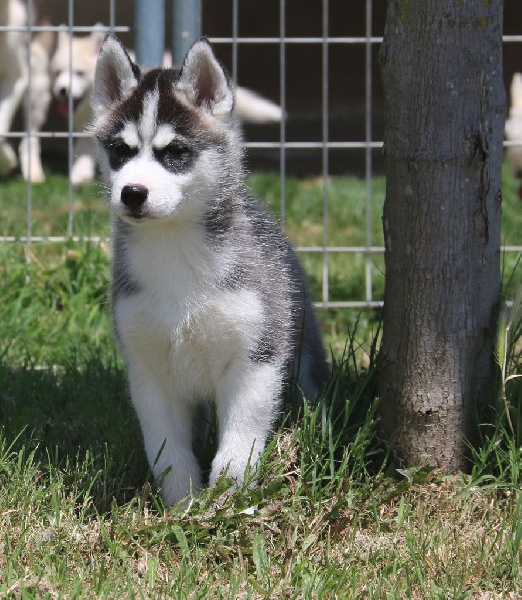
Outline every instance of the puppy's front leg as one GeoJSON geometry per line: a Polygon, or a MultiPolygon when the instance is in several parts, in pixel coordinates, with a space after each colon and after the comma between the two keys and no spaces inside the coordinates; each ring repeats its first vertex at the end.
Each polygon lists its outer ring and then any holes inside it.
{"type": "Polygon", "coordinates": [[[75,144],[74,149],[75,158],[71,171],[70,178],[73,185],[82,185],[90,182],[95,178],[96,168],[95,147],[91,140],[86,138],[80,137],[75,144]]]}
{"type": "Polygon", "coordinates": [[[157,374],[147,372],[143,365],[135,365],[129,364],[129,375],[131,398],[137,412],[142,430],[147,457],[155,478],[160,481],[160,494],[167,505],[176,504],[188,496],[196,493],[201,487],[200,469],[192,449],[192,406],[168,394],[157,381],[157,374]]]}
{"type": "Polygon", "coordinates": [[[230,365],[218,384],[216,398],[219,434],[219,447],[213,462],[210,478],[211,486],[223,471],[235,479],[239,486],[244,480],[245,470],[249,465],[255,469],[259,456],[263,451],[278,410],[282,385],[281,369],[275,364],[249,362],[247,366],[238,360],[237,363],[230,365]]]}

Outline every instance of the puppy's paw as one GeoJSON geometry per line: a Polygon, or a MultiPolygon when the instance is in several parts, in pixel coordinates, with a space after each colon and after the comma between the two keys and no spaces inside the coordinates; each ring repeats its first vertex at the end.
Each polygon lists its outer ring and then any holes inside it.
{"type": "Polygon", "coordinates": [[[40,145],[37,139],[33,138],[29,141],[27,137],[21,140],[19,151],[21,170],[25,180],[34,183],[41,183],[45,182],[45,176],[40,158],[40,145]]]}
{"type": "Polygon", "coordinates": [[[0,176],[4,176],[8,174],[17,167],[18,162],[15,151],[13,149],[7,142],[3,141],[0,144],[0,176]]]}
{"type": "Polygon", "coordinates": [[[82,155],[77,158],[72,167],[70,176],[71,182],[75,186],[89,183],[94,180],[95,174],[95,163],[91,156],[82,155]]]}

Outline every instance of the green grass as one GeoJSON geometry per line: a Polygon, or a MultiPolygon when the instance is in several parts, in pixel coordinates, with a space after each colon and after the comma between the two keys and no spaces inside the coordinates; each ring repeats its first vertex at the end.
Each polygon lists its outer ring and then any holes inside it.
{"type": "MultiPolygon", "coordinates": [[[[335,362],[330,406],[322,405],[280,425],[265,454],[259,485],[229,494],[227,480],[206,491],[186,511],[165,512],[148,469],[134,412],[130,406],[122,363],[114,347],[107,309],[108,252],[105,244],[71,243],[0,244],[0,597],[29,598],[499,598],[517,597],[521,588],[522,380],[505,380],[506,398],[479,417],[480,445],[472,449],[471,475],[448,476],[418,467],[398,474],[388,447],[379,439],[375,397],[376,347],[371,345],[379,330],[377,311],[320,311],[323,330],[335,362]],[[515,432],[511,432],[505,415],[507,406],[515,432]]],[[[365,245],[365,183],[355,178],[333,178],[329,184],[329,243],[333,245],[365,245]]],[[[322,244],[322,180],[290,180],[287,185],[285,214],[288,234],[296,245],[322,244]]],[[[33,235],[62,235],[67,228],[66,180],[50,175],[49,185],[33,188],[33,235]]],[[[330,277],[332,300],[362,298],[364,287],[364,256],[331,256],[330,277]]],[[[75,235],[106,235],[107,219],[98,185],[75,191],[75,235]]],[[[4,235],[25,235],[27,187],[18,179],[9,179],[0,189],[0,206],[4,235]]],[[[506,171],[504,190],[504,244],[520,244],[522,213],[514,182],[506,171]]],[[[253,175],[250,184],[278,214],[279,178],[271,175],[253,175]]],[[[520,326],[515,326],[504,356],[506,376],[521,373],[520,326]]],[[[377,177],[374,182],[373,245],[382,245],[380,218],[385,182],[377,177]]],[[[302,257],[310,276],[315,298],[320,300],[321,258],[307,253],[302,257]]],[[[504,259],[506,292],[510,296],[521,277],[513,255],[504,259]]],[[[375,297],[382,295],[382,263],[374,257],[375,297]]]]}
{"type": "MultiPolygon", "coordinates": [[[[366,247],[366,186],[364,181],[355,177],[330,178],[327,185],[328,210],[327,223],[327,245],[366,247]]],[[[287,233],[295,246],[323,246],[323,220],[322,199],[324,191],[324,181],[320,178],[313,180],[288,180],[285,189],[285,225],[287,233]]],[[[347,258],[345,254],[331,254],[328,258],[330,300],[336,301],[364,299],[365,253],[355,253],[347,258]]],[[[263,198],[276,215],[281,215],[279,176],[262,174],[250,176],[250,184],[259,196],[263,198]]],[[[371,246],[383,246],[381,215],[385,192],[384,178],[378,176],[372,182],[371,246]]],[[[312,288],[316,299],[321,300],[321,272],[323,256],[304,252],[301,256],[304,265],[312,280],[312,288]]],[[[374,255],[372,263],[373,295],[378,299],[382,299],[384,285],[382,256],[374,255]]]]}
{"type": "MultiPolygon", "coordinates": [[[[31,232],[33,236],[67,236],[69,218],[68,185],[67,178],[48,172],[45,184],[36,184],[32,187],[31,200],[31,232]]],[[[99,183],[92,184],[73,189],[72,208],[74,212],[74,234],[79,236],[106,235],[108,231],[107,222],[108,216],[103,204],[103,189],[99,183]]],[[[0,190],[0,210],[2,215],[0,235],[18,237],[27,235],[28,221],[28,185],[18,176],[3,181],[0,190]]]]}

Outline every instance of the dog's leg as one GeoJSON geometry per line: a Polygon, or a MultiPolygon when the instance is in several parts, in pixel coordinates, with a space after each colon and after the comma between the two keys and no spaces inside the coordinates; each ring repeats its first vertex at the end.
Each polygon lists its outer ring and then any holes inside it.
{"type": "Polygon", "coordinates": [[[200,469],[192,449],[192,407],[187,403],[169,397],[158,381],[157,373],[148,373],[143,364],[133,366],[129,364],[129,375],[131,398],[137,412],[143,435],[147,457],[155,478],[159,482],[161,495],[167,505],[177,504],[191,494],[195,494],[201,487],[200,469]]]}
{"type": "Polygon", "coordinates": [[[36,42],[33,42],[31,53],[32,64],[31,93],[26,95],[25,104],[26,129],[30,134],[23,138],[20,144],[19,151],[21,169],[25,180],[34,183],[40,183],[46,181],[41,161],[40,138],[32,134],[41,131],[46,120],[49,106],[51,101],[50,80],[47,57],[42,55],[42,51],[35,47],[36,42]],[[28,103],[31,115],[28,120],[28,103]]]}
{"type": "Polygon", "coordinates": [[[23,76],[17,79],[0,83],[0,175],[6,175],[16,167],[18,162],[14,151],[10,144],[4,139],[1,136],[9,131],[15,114],[21,101],[23,95],[27,88],[27,80],[23,76]]]}
{"type": "Polygon", "coordinates": [[[25,180],[34,183],[41,183],[45,182],[45,177],[41,161],[41,149],[39,136],[29,135],[21,139],[19,150],[20,163],[22,174],[25,180]]]}
{"type": "Polygon", "coordinates": [[[71,171],[70,179],[73,185],[80,185],[91,182],[94,178],[96,169],[95,148],[94,143],[88,138],[78,138],[74,148],[75,159],[71,171]]]}
{"type": "Polygon", "coordinates": [[[212,467],[209,484],[213,485],[222,472],[234,478],[239,486],[244,480],[245,469],[250,465],[255,470],[259,454],[263,451],[274,420],[276,416],[281,392],[281,373],[277,365],[262,363],[252,363],[247,366],[238,360],[237,363],[230,365],[217,386],[217,405],[219,436],[219,446],[212,467]]]}

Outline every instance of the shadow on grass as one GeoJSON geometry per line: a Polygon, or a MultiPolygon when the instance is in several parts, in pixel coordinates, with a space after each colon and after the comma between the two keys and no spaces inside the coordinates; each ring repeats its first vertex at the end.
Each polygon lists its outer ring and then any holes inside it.
{"type": "MultiPolygon", "coordinates": [[[[79,367],[73,365],[55,369],[34,368],[30,365],[13,367],[0,362],[0,435],[13,454],[23,450],[24,456],[34,452],[34,460],[41,475],[40,484],[45,485],[46,473],[60,472],[65,486],[64,492],[83,499],[88,495],[94,511],[104,514],[110,511],[115,501],[120,506],[154,487],[144,451],[139,424],[129,400],[124,370],[117,363],[92,357],[79,367]]],[[[370,368],[361,371],[354,359],[350,365],[348,357],[335,365],[327,402],[322,401],[314,408],[295,402],[298,392],[289,390],[284,412],[287,416],[274,433],[291,428],[299,457],[299,466],[295,465],[305,492],[312,498],[331,496],[342,491],[343,482],[349,472],[351,482],[381,471],[386,460],[386,450],[375,436],[376,411],[375,394],[375,361],[376,351],[374,347],[370,368]]],[[[209,445],[197,452],[201,464],[207,472],[213,457],[204,453],[216,449],[216,429],[212,426],[209,445]]],[[[282,463],[267,468],[273,474],[288,467],[282,463]]]]}
{"type": "Polygon", "coordinates": [[[124,374],[121,368],[93,357],[80,367],[72,366],[55,369],[38,369],[31,366],[12,367],[0,362],[0,433],[14,454],[23,448],[25,453],[32,452],[42,474],[59,469],[64,475],[65,483],[69,478],[76,490],[84,484],[96,511],[103,513],[109,510],[112,502],[123,503],[133,497],[150,477],[138,423],[128,397],[124,374]],[[85,481],[77,481],[81,471],[85,481]]]}

